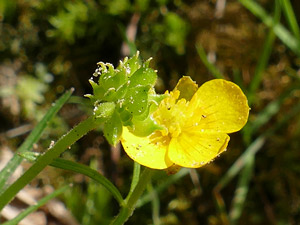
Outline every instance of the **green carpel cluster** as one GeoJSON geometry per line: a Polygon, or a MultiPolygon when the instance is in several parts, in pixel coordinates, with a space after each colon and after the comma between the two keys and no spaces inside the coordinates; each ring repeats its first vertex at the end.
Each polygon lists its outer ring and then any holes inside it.
{"type": "Polygon", "coordinates": [[[149,135],[154,131],[161,128],[154,120],[151,115],[153,111],[157,108],[160,102],[166,95],[162,95],[156,94],[154,87],[157,77],[156,71],[149,67],[149,65],[151,58],[142,63],[138,57],[140,52],[137,52],[133,57],[129,58],[126,57],[115,69],[112,64],[99,62],[98,67],[92,77],[89,81],[93,89],[93,95],[84,95],[90,98],[94,104],[94,113],[95,117],[104,123],[103,133],[110,144],[115,145],[120,139],[122,132],[123,126],[128,126],[131,131],[136,135],[141,136],[145,136],[149,135]],[[94,82],[94,77],[98,78],[98,82],[94,82]]]}

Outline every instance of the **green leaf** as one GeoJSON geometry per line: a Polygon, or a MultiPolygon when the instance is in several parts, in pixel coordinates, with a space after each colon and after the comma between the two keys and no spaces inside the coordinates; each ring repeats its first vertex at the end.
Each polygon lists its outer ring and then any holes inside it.
{"type": "Polygon", "coordinates": [[[115,111],[111,117],[104,125],[104,130],[103,130],[105,138],[107,139],[109,143],[115,146],[119,140],[122,133],[122,122],[118,113],[115,111]]]}
{"type": "MultiPolygon", "coordinates": [[[[60,158],[56,158],[49,164],[50,166],[62,169],[71,171],[85,175],[89,177],[105,187],[114,197],[119,203],[121,206],[123,203],[123,199],[121,194],[118,190],[107,178],[102,175],[97,171],[93,169],[88,166],[75,162],[68,160],[60,158]]],[[[34,152],[26,152],[21,154],[19,154],[27,160],[30,160],[31,162],[35,162],[41,154],[34,152]]]]}
{"type": "Polygon", "coordinates": [[[114,197],[119,203],[121,206],[123,203],[123,199],[121,194],[118,190],[106,177],[102,175],[97,171],[85,165],[75,162],[68,160],[57,158],[50,165],[57,168],[73,171],[73,172],[83,174],[91,178],[105,187],[114,197]]]}

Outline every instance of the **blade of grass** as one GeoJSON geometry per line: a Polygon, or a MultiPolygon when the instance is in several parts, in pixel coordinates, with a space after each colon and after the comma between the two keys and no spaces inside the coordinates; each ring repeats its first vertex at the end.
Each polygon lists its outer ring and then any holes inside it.
{"type": "Polygon", "coordinates": [[[281,106],[286,99],[292,95],[294,91],[299,89],[299,85],[296,85],[291,87],[283,93],[276,99],[271,102],[258,114],[256,118],[249,126],[251,126],[251,128],[250,130],[252,134],[254,133],[261,127],[269,121],[270,121],[271,118],[278,113],[281,107],[281,106]]]}
{"type": "MultiPolygon", "coordinates": [[[[295,116],[299,114],[300,110],[300,103],[298,103],[287,113],[285,113],[285,114],[281,120],[280,120],[270,128],[266,131],[264,133],[265,137],[268,137],[275,133],[278,130],[285,124],[295,116]]],[[[258,122],[257,122],[257,128],[266,123],[267,119],[269,122],[269,120],[271,116],[270,114],[274,115],[275,113],[276,115],[280,108],[279,103],[279,101],[276,99],[267,106],[265,112],[262,112],[261,116],[263,117],[261,120],[259,115],[257,118],[258,122]],[[263,114],[268,114],[266,113],[271,113],[267,116],[263,114]]],[[[285,95],[283,99],[281,95],[281,99],[282,98],[280,101],[282,102],[284,98],[289,97],[287,96],[291,95],[293,90],[298,90],[296,89],[298,88],[292,87],[283,95],[285,95]]],[[[255,122],[253,126],[256,124],[256,122],[255,122]]]]}
{"type": "MultiPolygon", "coordinates": [[[[169,176],[166,178],[164,178],[164,181],[160,184],[154,187],[153,191],[154,191],[158,194],[160,193],[169,187],[169,186],[177,181],[186,175],[189,174],[189,169],[183,168],[182,168],[179,172],[171,176],[169,176]]],[[[152,200],[152,193],[150,192],[144,195],[138,200],[136,208],[141,207],[152,200]]]]}
{"type": "Polygon", "coordinates": [[[266,39],[264,45],[262,52],[257,63],[253,77],[251,80],[251,81],[248,94],[247,93],[248,101],[249,105],[251,106],[255,98],[255,93],[260,85],[262,80],[264,70],[265,70],[270,57],[272,51],[272,47],[274,43],[276,37],[272,29],[271,29],[268,34],[266,39]]]}
{"type": "MultiPolygon", "coordinates": [[[[118,202],[121,206],[123,205],[123,201],[124,201],[122,196],[118,189],[105,177],[98,172],[97,170],[93,169],[90,167],[79,163],[64,159],[60,158],[56,158],[49,164],[50,166],[65,170],[72,171],[76,173],[82,174],[89,177],[106,188],[118,202]]],[[[33,152],[26,152],[19,155],[31,162],[35,162],[40,156],[40,154],[33,152]]]]}
{"type": "Polygon", "coordinates": [[[54,145],[43,154],[38,159],[25,173],[4,191],[0,196],[1,201],[0,202],[0,212],[5,205],[9,203],[22,188],[23,188],[33,179],[48,165],[63,152],[75,142],[81,138],[85,134],[99,126],[99,122],[97,121],[95,117],[92,116],[87,119],[76,126],[60,139],[59,139],[55,145],[54,145]]]}
{"type": "Polygon", "coordinates": [[[235,162],[221,179],[215,187],[214,186],[213,193],[214,197],[216,201],[216,205],[218,210],[223,224],[229,224],[230,218],[228,218],[224,201],[222,196],[220,192],[244,167],[248,162],[249,158],[254,157],[257,152],[261,149],[265,142],[265,138],[263,135],[259,137],[254,141],[252,143],[246,150],[235,162]]]}
{"type": "MultiPolygon", "coordinates": [[[[28,151],[32,148],[33,144],[37,142],[40,138],[44,129],[46,128],[47,124],[56,114],[60,109],[66,102],[70,97],[74,90],[73,88],[68,91],[67,91],[56,101],[48,111],[43,118],[37,125],[26,139],[23,144],[19,147],[16,153],[21,153],[27,151],[28,151]]],[[[13,173],[20,163],[21,163],[22,159],[18,154],[14,154],[14,155],[4,168],[0,171],[0,194],[4,192],[6,182],[8,179],[13,173]]]]}
{"type": "Polygon", "coordinates": [[[246,89],[243,81],[241,73],[238,68],[234,68],[232,73],[233,75],[233,82],[237,84],[243,91],[245,93],[246,93],[246,89]]]}
{"type": "MultiPolygon", "coordinates": [[[[266,68],[268,62],[272,51],[272,47],[274,43],[276,37],[272,29],[270,29],[270,30],[265,41],[262,52],[259,59],[255,69],[254,75],[251,81],[248,94],[248,101],[250,106],[251,106],[255,96],[255,93],[259,86],[262,80],[263,73],[266,68]]],[[[280,20],[280,13],[281,15],[280,5],[278,1],[274,1],[276,2],[275,7],[273,19],[274,26],[278,24],[280,20]]]]}
{"type": "MultiPolygon", "coordinates": [[[[250,84],[249,91],[247,96],[249,105],[251,106],[255,98],[255,93],[260,85],[262,80],[264,70],[266,69],[268,61],[269,61],[272,50],[272,47],[274,43],[276,37],[272,29],[270,29],[265,41],[262,52],[256,65],[254,74],[250,84]]],[[[280,13],[279,13],[276,20],[278,22],[280,13]]]]}
{"type": "Polygon", "coordinates": [[[230,224],[233,225],[237,224],[240,217],[242,213],[243,207],[248,193],[250,180],[251,180],[254,167],[255,156],[254,155],[250,155],[239,177],[239,179],[237,187],[234,195],[232,207],[229,214],[230,224]]]}
{"type": "Polygon", "coordinates": [[[262,20],[265,25],[273,29],[274,32],[281,41],[297,55],[300,56],[300,43],[285,27],[280,24],[276,24],[274,23],[274,19],[266,13],[266,12],[260,5],[255,2],[251,0],[239,0],[240,3],[251,12],[262,20]]]}
{"type": "MultiPolygon", "coordinates": [[[[262,135],[260,136],[254,141],[251,144],[246,150],[235,162],[226,173],[215,187],[213,191],[213,194],[216,200],[217,208],[219,209],[221,217],[223,218],[225,222],[229,223],[227,216],[224,202],[222,197],[220,193],[223,188],[246,166],[248,161],[251,160],[251,157],[254,157],[258,150],[262,148],[267,138],[271,136],[292,118],[300,113],[300,103],[298,103],[287,113],[285,115],[280,121],[268,130],[262,135]]],[[[240,179],[242,179],[243,175],[242,173],[240,179]]],[[[241,198],[239,203],[243,202],[241,198]]],[[[238,204],[237,207],[241,207],[238,204]]]]}
{"type": "Polygon", "coordinates": [[[152,193],[152,202],[151,200],[152,206],[152,216],[153,224],[157,225],[161,225],[160,216],[160,200],[158,196],[156,191],[154,189],[152,183],[150,183],[149,186],[148,191],[152,193]]]}
{"type": "Polygon", "coordinates": [[[256,154],[263,146],[265,142],[265,138],[266,139],[264,135],[261,135],[254,141],[252,143],[245,151],[235,162],[226,173],[214,188],[214,192],[218,192],[226,186],[241,170],[245,165],[248,159],[256,154]]]}
{"type": "Polygon", "coordinates": [[[290,97],[293,93],[293,91],[298,90],[300,86],[296,84],[285,91],[277,98],[268,104],[256,117],[254,121],[252,121],[248,122],[242,131],[243,133],[243,137],[245,141],[245,143],[250,143],[253,134],[260,128],[269,121],[272,117],[278,113],[282,105],[286,98],[290,97]]]}
{"type": "MultiPolygon", "coordinates": [[[[253,77],[251,81],[247,95],[249,105],[251,106],[255,98],[255,94],[261,83],[263,77],[263,73],[267,66],[271,53],[273,44],[274,44],[275,38],[276,37],[272,29],[270,29],[264,44],[262,52],[255,68],[254,76],[253,77]]],[[[250,124],[249,122],[243,131],[243,139],[246,144],[249,145],[251,141],[251,137],[253,133],[253,129],[252,131],[253,126],[249,125],[250,124]]],[[[274,12],[274,24],[278,24],[279,23],[281,11],[279,2],[276,0],[276,2],[274,12]]]]}
{"type": "MultiPolygon", "coordinates": [[[[111,197],[110,193],[108,193],[107,189],[102,188],[105,186],[100,186],[93,180],[92,180],[87,183],[87,187],[84,207],[82,207],[83,216],[80,222],[82,224],[95,224],[95,221],[100,224],[104,224],[105,217],[108,217],[107,206],[110,203],[111,197]]],[[[98,164],[96,157],[93,157],[90,161],[90,165],[87,167],[94,171],[97,172],[98,164]]]]}
{"type": "Polygon", "coordinates": [[[294,11],[291,4],[290,0],[280,0],[281,5],[285,16],[290,28],[290,29],[293,33],[297,40],[300,42],[300,31],[294,11]]]}
{"type": "Polygon", "coordinates": [[[204,49],[200,44],[197,44],[196,47],[197,52],[201,60],[206,67],[209,71],[210,72],[211,72],[214,77],[220,79],[224,78],[221,72],[217,69],[215,65],[208,61],[208,59],[204,49]]]}
{"type": "Polygon", "coordinates": [[[29,207],[23,211],[17,216],[11,220],[4,223],[1,225],[15,225],[19,224],[19,222],[31,213],[35,211],[40,207],[45,204],[52,199],[58,196],[66,191],[69,187],[69,185],[66,185],[54,191],[50,194],[38,201],[36,204],[29,207]]]}
{"type": "Polygon", "coordinates": [[[300,103],[296,104],[289,112],[290,113],[285,114],[281,120],[266,132],[265,133],[266,136],[269,136],[276,132],[278,130],[285,124],[295,116],[299,115],[300,111],[300,103]]]}
{"type": "Polygon", "coordinates": [[[123,205],[123,201],[124,201],[122,196],[118,189],[105,177],[102,175],[97,171],[85,165],[75,162],[68,160],[58,158],[53,160],[50,164],[50,166],[51,166],[62,169],[71,171],[85,175],[89,177],[105,187],[112,195],[118,202],[121,205],[123,205]]]}

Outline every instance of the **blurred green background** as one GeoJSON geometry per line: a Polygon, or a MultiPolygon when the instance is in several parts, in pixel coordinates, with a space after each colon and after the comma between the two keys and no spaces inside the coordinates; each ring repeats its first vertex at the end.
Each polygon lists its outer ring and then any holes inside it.
{"type": "MultiPolygon", "coordinates": [[[[187,224],[191,225],[204,224],[300,224],[300,36],[300,2],[296,0],[173,0],[64,0],[0,0],[0,151],[7,147],[13,151],[19,146],[32,128],[41,118],[54,100],[70,87],[75,87],[75,93],[69,102],[50,124],[42,139],[36,146],[35,151],[44,151],[52,140],[56,140],[69,129],[92,112],[92,107],[82,95],[93,92],[87,80],[92,76],[98,61],[109,62],[117,66],[120,59],[139,50],[143,59],[153,58],[151,66],[158,71],[157,91],[162,93],[167,89],[171,90],[182,75],[190,76],[199,84],[214,78],[223,78],[237,83],[247,95],[251,109],[248,125],[240,132],[232,135],[227,152],[208,166],[195,170],[183,170],[174,176],[167,176],[162,172],[148,189],[148,195],[143,198],[134,214],[126,224],[187,224]]],[[[57,187],[65,183],[75,184],[61,199],[81,225],[107,224],[109,219],[118,213],[117,204],[102,187],[82,176],[48,167],[31,185],[38,188],[50,185],[57,187]]],[[[119,148],[111,148],[104,139],[100,128],[82,139],[63,156],[96,168],[118,186],[124,195],[128,192],[133,162],[119,148]]],[[[57,221],[50,224],[65,224],[57,221]]]]}

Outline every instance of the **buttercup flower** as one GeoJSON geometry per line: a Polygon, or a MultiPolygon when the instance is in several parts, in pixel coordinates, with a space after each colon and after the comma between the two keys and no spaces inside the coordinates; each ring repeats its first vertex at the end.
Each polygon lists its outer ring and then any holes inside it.
{"type": "Polygon", "coordinates": [[[233,83],[222,79],[217,79],[206,82],[200,88],[188,77],[183,77],[172,92],[166,92],[167,96],[160,104],[158,108],[152,115],[153,119],[164,129],[158,130],[146,137],[140,137],[132,134],[128,128],[124,127],[121,141],[125,151],[133,160],[147,167],[155,169],[164,169],[176,166],[191,168],[198,168],[210,162],[219,155],[226,150],[230,138],[228,134],[238,131],[245,125],[248,119],[249,109],[247,99],[239,87],[233,83]]]}

